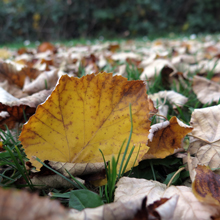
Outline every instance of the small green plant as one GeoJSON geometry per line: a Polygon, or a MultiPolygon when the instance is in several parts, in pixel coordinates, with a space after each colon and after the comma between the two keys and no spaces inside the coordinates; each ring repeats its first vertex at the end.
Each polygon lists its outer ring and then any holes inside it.
{"type": "Polygon", "coordinates": [[[153,94],[163,90],[165,90],[165,88],[163,84],[161,73],[160,74],[156,76],[156,72],[155,70],[155,75],[154,79],[150,79],[146,78],[147,83],[148,87],[147,93],[149,94],[153,94]]]}
{"type": "Polygon", "coordinates": [[[82,65],[81,62],[78,69],[78,77],[80,77],[80,78],[85,75],[85,69],[82,65]]]}
{"type": "Polygon", "coordinates": [[[140,74],[141,74],[137,67],[133,64],[132,63],[130,67],[129,63],[126,63],[126,67],[127,77],[128,80],[139,80],[140,78],[140,74]]]}
{"type": "Polygon", "coordinates": [[[67,181],[71,183],[75,188],[80,189],[88,189],[74,177],[66,170],[70,176],[74,181],[72,181],[60,173],[49,166],[40,160],[40,159],[36,157],[34,158],[44,166],[58,175],[59,175],[67,181]]]}
{"type": "MultiPolygon", "coordinates": [[[[21,147],[20,142],[15,139],[12,135],[8,128],[9,127],[6,127],[6,131],[4,131],[0,129],[1,134],[0,136],[3,141],[3,147],[6,151],[0,154],[0,167],[5,167],[1,169],[3,170],[0,174],[0,185],[3,187],[8,187],[14,184],[15,184],[16,181],[22,177],[25,181],[28,187],[32,190],[34,189],[33,185],[29,177],[29,171],[26,169],[25,162],[27,159],[24,153],[21,149],[21,147]]],[[[19,187],[19,184],[15,186],[19,187]]]]}
{"type": "MultiPolygon", "coordinates": [[[[118,154],[116,161],[114,155],[112,157],[111,161],[109,161],[107,165],[103,152],[99,149],[101,153],[105,164],[105,168],[107,177],[107,183],[105,186],[105,196],[108,203],[113,202],[116,183],[125,173],[128,163],[131,157],[134,150],[135,146],[133,146],[126,160],[126,155],[127,155],[130,142],[133,130],[132,112],[131,108],[131,104],[129,105],[130,111],[131,128],[127,144],[123,155],[122,160],[119,168],[119,158],[124,145],[126,141],[126,140],[123,142],[118,154]]],[[[134,164],[135,164],[139,151],[138,151],[134,164]]]]}

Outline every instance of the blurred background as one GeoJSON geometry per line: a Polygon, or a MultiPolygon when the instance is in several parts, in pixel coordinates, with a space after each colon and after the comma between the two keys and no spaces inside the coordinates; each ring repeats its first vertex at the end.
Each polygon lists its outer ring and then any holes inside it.
{"type": "Polygon", "coordinates": [[[166,35],[171,33],[184,34],[212,33],[219,32],[220,28],[220,0],[124,0],[47,0],[0,0],[0,43],[13,42],[28,40],[50,41],[57,40],[66,40],[76,38],[123,38],[144,37],[166,35]]]}

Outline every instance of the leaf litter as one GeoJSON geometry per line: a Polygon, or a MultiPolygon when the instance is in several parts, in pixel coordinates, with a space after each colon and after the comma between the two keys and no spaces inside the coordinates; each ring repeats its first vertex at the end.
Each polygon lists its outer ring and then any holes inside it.
{"type": "MultiPolygon", "coordinates": [[[[190,98],[183,96],[185,91],[191,85],[197,99],[204,104],[211,104],[218,103],[219,83],[219,57],[218,42],[204,40],[203,41],[157,40],[153,42],[141,42],[106,43],[95,45],[78,45],[74,47],[56,46],[48,42],[43,43],[36,49],[26,49],[15,51],[3,49],[0,55],[0,84],[5,90],[2,94],[10,93],[8,102],[1,100],[0,124],[4,130],[4,123],[11,129],[18,123],[24,123],[25,120],[30,120],[23,127],[20,139],[28,158],[36,168],[40,170],[41,164],[34,160],[32,156],[38,156],[42,161],[49,160],[50,165],[67,177],[70,171],[75,177],[100,172],[104,166],[102,158],[98,149],[102,149],[107,161],[111,159],[112,154],[117,155],[124,139],[128,138],[130,127],[128,105],[132,103],[134,129],[130,148],[134,144],[136,149],[129,165],[129,169],[133,166],[139,145],[138,161],[142,163],[144,158],[163,158],[180,151],[184,152],[175,155],[188,162],[186,169],[189,169],[191,179],[193,183],[192,187],[182,186],[167,186],[159,182],[125,177],[121,178],[117,184],[114,203],[103,205],[95,209],[85,209],[80,212],[76,210],[67,211],[68,219],[85,219],[87,215],[91,219],[140,219],[140,212],[144,213],[146,219],[151,219],[153,212],[158,219],[214,219],[219,217],[219,209],[218,174],[218,118],[219,112],[218,105],[211,107],[194,109],[190,123],[185,117],[185,124],[173,116],[170,120],[156,119],[158,124],[150,126],[150,120],[156,112],[154,106],[159,108],[171,105],[174,113],[184,109],[190,98]],[[42,90],[47,91],[38,101],[34,101],[34,95],[42,90]],[[188,157],[185,152],[187,142],[185,137],[189,133],[189,142],[188,157]],[[164,91],[157,87],[157,79],[163,82],[164,91]],[[120,189],[129,196],[123,198],[120,189]],[[151,204],[157,200],[159,201],[153,209],[151,204]],[[213,185],[207,183],[207,178],[212,179],[213,185]],[[19,112],[19,117],[15,117],[13,112],[19,112]],[[169,89],[175,83],[175,91],[169,89]],[[113,71],[113,74],[103,73],[103,70],[107,72],[113,71]],[[31,113],[24,110],[32,108],[31,113]],[[150,128],[153,133],[149,139],[150,128]],[[140,78],[144,81],[133,81],[140,78]],[[129,81],[120,75],[128,77],[129,81]],[[206,167],[210,167],[215,173],[206,167]],[[149,95],[146,95],[146,88],[149,95]],[[149,98],[153,98],[154,103],[149,98]]],[[[49,184],[60,179],[55,175],[43,177],[46,181],[50,178],[55,178],[47,183],[41,180],[35,185],[43,185],[49,187],[58,187],[49,184]]],[[[168,117],[170,113],[166,110],[163,117],[168,117]]],[[[156,161],[150,161],[152,170],[156,161]]],[[[60,188],[64,184],[61,179],[60,188]]],[[[41,177],[33,176],[39,180],[41,177]]]]}

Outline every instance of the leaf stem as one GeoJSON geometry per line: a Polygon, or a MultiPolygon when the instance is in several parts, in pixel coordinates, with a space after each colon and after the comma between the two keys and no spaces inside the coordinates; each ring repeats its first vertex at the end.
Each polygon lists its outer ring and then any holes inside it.
{"type": "Polygon", "coordinates": [[[181,167],[181,169],[180,167],[172,177],[167,185],[167,188],[171,185],[173,180],[176,176],[177,174],[181,172],[181,171],[185,169],[185,167],[181,167]]]}

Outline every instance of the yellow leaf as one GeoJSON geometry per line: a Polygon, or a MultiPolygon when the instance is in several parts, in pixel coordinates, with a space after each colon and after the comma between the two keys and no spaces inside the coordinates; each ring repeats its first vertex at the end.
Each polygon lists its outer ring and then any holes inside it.
{"type": "Polygon", "coordinates": [[[2,48],[0,50],[0,58],[5,59],[7,59],[11,57],[12,55],[10,51],[6,49],[2,48]]]}
{"type": "MultiPolygon", "coordinates": [[[[129,152],[134,144],[135,149],[128,165],[128,169],[132,167],[140,145],[140,149],[138,162],[148,150],[147,143],[150,125],[150,113],[155,111],[152,101],[148,99],[146,92],[146,85],[141,81],[127,81],[127,79],[121,76],[114,76],[110,73],[100,73],[97,75],[93,74],[85,76],[81,78],[62,76],[56,88],[46,102],[41,105],[37,108],[36,112],[24,126],[21,134],[19,138],[23,146],[28,157],[33,164],[38,170],[42,165],[32,158],[36,156],[43,161],[45,160],[76,163],[85,163],[104,162],[99,149],[102,150],[107,161],[110,160],[113,154],[116,156],[124,140],[128,138],[130,131],[130,124],[129,103],[132,103],[133,123],[133,132],[129,148],[129,152]]],[[[122,158],[124,150],[120,156],[122,158]]]]}
{"type": "Polygon", "coordinates": [[[175,117],[171,117],[170,121],[166,121],[161,123],[156,124],[152,126],[151,127],[149,138],[148,145],[150,148],[148,152],[144,155],[143,159],[158,158],[164,158],[169,155],[171,155],[181,150],[183,150],[183,145],[182,141],[185,136],[186,135],[190,132],[191,132],[193,128],[192,127],[185,124],[179,120],[175,117]]]}
{"type": "Polygon", "coordinates": [[[196,176],[194,181],[192,184],[192,190],[197,199],[201,202],[203,202],[214,205],[220,205],[220,194],[219,190],[220,186],[220,175],[218,175],[211,171],[208,167],[199,165],[198,166],[196,169],[196,176]]]}

